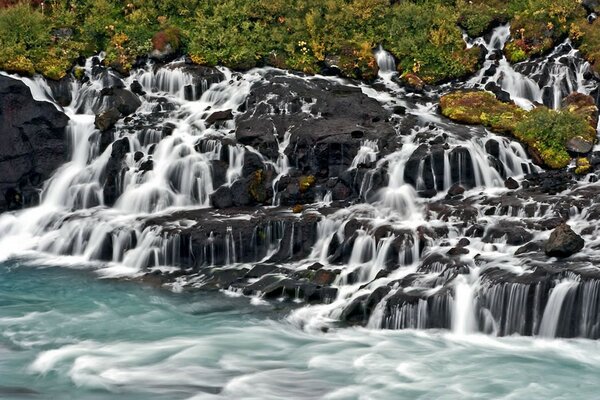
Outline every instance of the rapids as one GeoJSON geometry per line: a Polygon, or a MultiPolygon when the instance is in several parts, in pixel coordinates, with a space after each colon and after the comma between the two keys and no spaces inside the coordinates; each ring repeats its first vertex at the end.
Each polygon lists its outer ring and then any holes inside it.
{"type": "Polygon", "coordinates": [[[31,399],[234,399],[400,399],[427,398],[451,399],[500,398],[505,399],[596,398],[600,372],[600,343],[583,339],[555,340],[514,337],[496,338],[482,334],[463,336],[444,331],[395,331],[360,328],[335,329],[327,332],[301,330],[278,306],[267,303],[252,306],[243,298],[203,292],[179,294],[133,282],[98,280],[85,271],[75,271],[20,262],[0,263],[0,398],[8,400],[31,399]]]}

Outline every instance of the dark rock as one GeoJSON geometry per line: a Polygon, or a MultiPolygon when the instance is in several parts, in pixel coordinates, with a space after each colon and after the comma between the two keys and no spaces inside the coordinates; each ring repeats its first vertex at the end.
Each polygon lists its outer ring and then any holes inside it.
{"type": "Polygon", "coordinates": [[[94,123],[95,127],[102,132],[105,132],[113,128],[116,123],[121,117],[121,113],[115,108],[109,108],[109,109],[97,115],[96,115],[94,123]]]}
{"type": "Polygon", "coordinates": [[[211,203],[215,208],[220,209],[232,207],[234,203],[233,200],[232,191],[230,187],[226,186],[221,186],[213,193],[210,196],[211,203]]]}
{"type": "Polygon", "coordinates": [[[533,239],[533,235],[523,227],[513,223],[502,222],[489,228],[483,238],[483,242],[492,243],[498,240],[505,238],[507,244],[512,245],[521,245],[533,239]]]}
{"type": "Polygon", "coordinates": [[[50,103],[34,100],[28,87],[20,81],[0,75],[0,193],[4,194],[0,199],[0,211],[10,208],[32,205],[37,203],[39,190],[43,182],[51,176],[54,171],[67,160],[67,142],[64,129],[67,125],[69,118],[50,103]]]}
{"type": "Polygon", "coordinates": [[[317,262],[313,264],[308,267],[308,270],[315,271],[316,271],[322,268],[323,266],[322,264],[317,262]]]}
{"type": "Polygon", "coordinates": [[[71,78],[68,76],[57,81],[49,79],[45,81],[51,89],[52,96],[57,103],[63,107],[66,107],[70,105],[72,101],[72,95],[71,78]]]}
{"type": "Polygon", "coordinates": [[[469,250],[463,247],[457,247],[459,246],[449,249],[447,253],[447,254],[451,256],[457,256],[467,254],[469,253],[469,250]]]}
{"type": "Polygon", "coordinates": [[[519,255],[532,252],[539,252],[543,249],[543,245],[537,242],[530,242],[520,247],[515,251],[514,255],[519,255]]]}
{"type": "Polygon", "coordinates": [[[229,110],[218,111],[214,112],[207,117],[205,121],[207,127],[208,126],[215,124],[214,123],[233,119],[233,114],[231,109],[227,109],[229,110]]]}
{"type": "Polygon", "coordinates": [[[504,183],[505,187],[512,190],[515,190],[519,188],[519,184],[516,180],[511,177],[509,177],[504,183]]]}
{"type": "Polygon", "coordinates": [[[572,230],[568,224],[562,224],[553,231],[545,245],[545,254],[552,257],[567,257],[582,250],[585,243],[583,239],[572,230]]]}
{"type": "Polygon", "coordinates": [[[448,196],[452,197],[460,195],[464,193],[465,191],[465,189],[461,186],[459,184],[455,184],[451,186],[448,191],[448,196]]]}
{"type": "Polygon", "coordinates": [[[134,161],[137,162],[144,158],[144,153],[140,151],[136,151],[134,154],[134,161]]]}
{"type": "Polygon", "coordinates": [[[142,162],[139,168],[140,171],[144,171],[145,172],[153,170],[153,160],[151,159],[149,159],[143,162],[142,162]]]}
{"type": "Polygon", "coordinates": [[[458,242],[457,246],[458,245],[460,247],[465,247],[469,245],[470,245],[470,240],[466,238],[461,238],[458,242]]]}
{"type": "Polygon", "coordinates": [[[256,264],[252,269],[246,273],[245,278],[252,278],[250,279],[260,278],[266,275],[275,273],[279,271],[279,267],[272,264],[256,264]]]}
{"type": "Polygon", "coordinates": [[[316,271],[315,275],[312,281],[318,285],[329,285],[333,283],[337,275],[334,271],[327,269],[321,269],[317,271],[316,271]]]}
{"type": "Polygon", "coordinates": [[[146,93],[143,89],[142,85],[136,80],[135,80],[131,83],[130,88],[130,90],[134,93],[140,96],[142,96],[146,94],[146,93]]]}
{"type": "Polygon", "coordinates": [[[109,108],[116,108],[119,112],[125,116],[132,114],[141,106],[141,100],[135,94],[128,90],[121,88],[110,87],[101,90],[101,95],[108,97],[107,103],[109,108]]]}
{"type": "Polygon", "coordinates": [[[566,146],[567,150],[573,153],[582,154],[587,154],[592,150],[594,143],[580,136],[575,137],[570,139],[566,142],[566,146]]]}

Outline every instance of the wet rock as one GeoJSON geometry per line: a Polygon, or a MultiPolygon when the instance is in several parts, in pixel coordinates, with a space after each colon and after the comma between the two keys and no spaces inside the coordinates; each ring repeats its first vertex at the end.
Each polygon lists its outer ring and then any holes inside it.
{"type": "Polygon", "coordinates": [[[592,150],[594,143],[581,136],[577,136],[570,139],[566,142],[566,147],[569,152],[580,154],[587,154],[592,150]]]}
{"type": "Polygon", "coordinates": [[[239,206],[245,206],[250,204],[251,200],[249,192],[249,184],[248,179],[239,179],[232,184],[230,189],[234,205],[239,206]]]}
{"type": "Polygon", "coordinates": [[[486,84],[485,89],[486,90],[491,92],[496,96],[497,100],[502,101],[500,102],[510,103],[512,100],[509,93],[502,89],[499,85],[494,82],[490,82],[486,84]]]}
{"type": "Polygon", "coordinates": [[[215,208],[220,209],[232,207],[234,203],[233,201],[233,197],[231,188],[227,186],[220,186],[215,192],[210,195],[210,199],[211,203],[215,208]]]}
{"type": "Polygon", "coordinates": [[[233,118],[232,109],[227,109],[229,110],[218,111],[214,112],[207,117],[205,121],[206,125],[209,126],[214,124],[217,122],[232,120],[233,118]]]}
{"type": "Polygon", "coordinates": [[[510,245],[522,245],[532,240],[533,234],[521,226],[507,222],[500,222],[500,223],[489,228],[483,238],[483,241],[487,243],[493,243],[500,240],[505,240],[506,243],[510,245]]]}
{"type": "Polygon", "coordinates": [[[543,247],[543,244],[536,242],[530,242],[520,247],[515,251],[514,255],[519,255],[532,252],[538,253],[538,252],[542,251],[543,247]]]}
{"type": "Polygon", "coordinates": [[[142,162],[139,168],[139,170],[145,172],[153,170],[153,168],[154,164],[152,159],[149,159],[143,162],[142,162]]]}
{"type": "Polygon", "coordinates": [[[505,187],[511,190],[515,190],[519,188],[519,183],[513,178],[511,177],[504,181],[504,183],[505,187]]]}
{"type": "Polygon", "coordinates": [[[469,250],[463,247],[457,246],[448,250],[447,254],[451,256],[457,256],[467,254],[469,253],[469,250]]]}
{"type": "Polygon", "coordinates": [[[114,203],[120,194],[120,186],[121,176],[126,167],[124,160],[126,155],[129,151],[129,142],[128,138],[124,137],[113,142],[111,151],[111,155],[107,163],[104,173],[104,184],[103,191],[105,204],[110,205],[114,204],[114,203]]]}
{"type": "Polygon", "coordinates": [[[132,114],[141,106],[141,100],[135,94],[130,91],[123,88],[118,88],[112,87],[101,90],[101,95],[107,97],[108,108],[116,108],[119,112],[125,116],[132,114]]]}
{"type": "Polygon", "coordinates": [[[465,247],[469,245],[471,243],[469,239],[465,238],[461,238],[458,242],[457,245],[460,247],[465,247]]]}
{"type": "Polygon", "coordinates": [[[73,92],[71,87],[72,83],[71,78],[68,76],[56,81],[57,80],[47,79],[46,82],[51,90],[52,96],[57,103],[63,107],[66,107],[70,105],[72,101],[72,96],[73,92]]]}
{"type": "Polygon", "coordinates": [[[143,89],[142,85],[136,80],[135,80],[131,83],[130,88],[130,90],[134,93],[140,96],[142,96],[146,94],[146,93],[143,89]]]}
{"type": "Polygon", "coordinates": [[[545,254],[552,257],[567,257],[582,250],[585,243],[583,239],[572,230],[570,226],[566,224],[562,224],[553,231],[545,245],[545,254]]]}
{"type": "MultiPolygon", "coordinates": [[[[349,169],[355,156],[365,140],[376,140],[380,149],[387,154],[397,148],[400,144],[390,121],[391,112],[385,109],[376,101],[355,88],[341,85],[330,81],[315,79],[308,81],[299,77],[287,76],[274,72],[266,76],[266,81],[255,84],[246,102],[247,106],[245,112],[236,117],[236,138],[239,143],[250,145],[267,158],[273,160],[278,158],[278,143],[289,134],[289,144],[285,151],[290,163],[303,175],[313,177],[324,184],[329,177],[339,177],[349,169]]],[[[344,189],[340,187],[339,196],[345,197],[344,189]]]]}
{"type": "Polygon", "coordinates": [[[461,195],[465,192],[465,189],[461,186],[459,184],[455,184],[451,186],[448,191],[448,196],[452,197],[456,196],[461,195]]]}
{"type": "Polygon", "coordinates": [[[319,269],[315,274],[313,280],[312,278],[312,282],[318,285],[331,285],[337,277],[337,273],[335,271],[327,269],[319,269]]]}
{"type": "Polygon", "coordinates": [[[252,269],[246,273],[245,278],[255,279],[260,278],[266,275],[276,273],[281,269],[275,265],[271,264],[256,264],[252,269]]]}
{"type": "Polygon", "coordinates": [[[112,107],[107,110],[97,115],[96,115],[94,123],[95,127],[102,132],[105,132],[113,128],[116,123],[121,117],[121,113],[116,108],[112,107]]]}
{"type": "Polygon", "coordinates": [[[144,157],[144,153],[140,151],[136,151],[134,154],[134,161],[137,162],[143,159],[144,157]]]}
{"type": "Polygon", "coordinates": [[[54,171],[67,160],[67,142],[65,138],[65,131],[69,118],[50,103],[33,100],[30,89],[23,82],[4,76],[0,75],[0,194],[0,212],[10,208],[17,208],[34,204],[38,201],[39,190],[43,182],[51,176],[54,171]]]}

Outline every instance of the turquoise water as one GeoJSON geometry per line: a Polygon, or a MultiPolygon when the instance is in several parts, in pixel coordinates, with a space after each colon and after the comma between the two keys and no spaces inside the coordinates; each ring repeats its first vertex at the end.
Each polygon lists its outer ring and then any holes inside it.
{"type": "Polygon", "coordinates": [[[174,293],[139,283],[99,279],[89,271],[52,267],[43,268],[12,263],[0,265],[0,399],[416,399],[567,399],[598,398],[600,379],[600,344],[589,340],[545,340],[515,337],[498,339],[480,335],[456,336],[447,332],[375,331],[364,329],[333,329],[328,332],[305,332],[288,317],[290,310],[286,305],[251,305],[248,299],[230,297],[220,293],[174,293]]]}

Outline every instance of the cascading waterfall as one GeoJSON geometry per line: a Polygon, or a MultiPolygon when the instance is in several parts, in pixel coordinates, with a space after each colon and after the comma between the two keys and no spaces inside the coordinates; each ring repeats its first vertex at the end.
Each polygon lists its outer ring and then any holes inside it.
{"type": "MultiPolygon", "coordinates": [[[[399,329],[446,328],[461,336],[480,331],[495,335],[600,336],[597,303],[600,293],[596,279],[551,281],[522,278],[529,274],[510,239],[511,231],[496,236],[487,228],[476,234],[467,233],[480,222],[516,224],[527,218],[532,225],[552,216],[547,205],[538,202],[533,212],[525,205],[511,203],[505,195],[505,178],[519,178],[537,171],[520,144],[472,127],[456,132],[436,114],[434,102],[421,100],[394,82],[396,68],[393,56],[380,47],[375,54],[379,67],[381,88],[341,81],[349,92],[358,91],[381,102],[388,109],[404,108],[392,117],[397,125],[413,117],[411,128],[397,128],[398,147],[390,151],[382,140],[362,136],[362,127],[349,127],[361,143],[350,157],[342,151],[338,161],[344,168],[343,180],[321,171],[328,184],[303,211],[315,224],[306,224],[281,204],[280,183],[291,186],[305,175],[289,161],[298,152],[312,163],[310,150],[297,150],[302,144],[290,129],[275,132],[265,151],[235,140],[235,116],[247,109],[252,87],[270,72],[266,69],[235,73],[224,68],[198,79],[181,60],[160,68],[150,64],[123,81],[109,71],[94,74],[92,60],[84,67],[88,83],[72,83],[72,103],[63,109],[70,119],[67,131],[72,156],[45,185],[39,207],[0,216],[0,247],[6,256],[32,251],[73,257],[96,265],[103,276],[131,276],[202,265],[222,273],[246,273],[267,263],[276,264],[266,285],[253,292],[230,285],[233,292],[275,298],[292,293],[296,302],[329,285],[333,290],[324,296],[330,304],[310,305],[293,312],[292,317],[319,328],[337,318],[357,323],[368,314],[367,327],[399,329]],[[232,189],[243,177],[245,156],[255,157],[266,167],[260,173],[271,174],[272,202],[263,208],[281,212],[281,220],[271,220],[270,213],[211,210],[211,196],[220,185],[232,189]],[[127,86],[137,81],[145,93],[136,112],[118,122],[113,129],[102,133],[95,125],[95,115],[107,111],[111,105],[101,92],[109,87],[127,86]],[[283,269],[315,280],[310,292],[285,280],[283,269]],[[335,189],[357,190],[361,203],[344,203],[336,209],[335,189]],[[465,203],[464,213],[473,213],[469,225],[451,212],[444,202],[465,203]],[[561,331],[567,311],[577,310],[576,326],[561,331]],[[217,183],[213,169],[216,162],[226,164],[217,183]],[[197,213],[189,220],[175,217],[183,211],[197,213]],[[463,197],[454,197],[450,190],[461,185],[463,197]],[[494,273],[505,274],[506,281],[494,281],[494,273]],[[210,223],[227,220],[224,230],[210,223]],[[192,227],[205,229],[195,237],[192,227]]],[[[482,88],[491,82],[508,93],[517,104],[527,109],[540,102],[557,109],[566,92],[590,93],[594,88],[586,73],[588,67],[567,41],[539,63],[511,66],[504,57],[497,57],[510,35],[509,26],[500,26],[487,42],[480,38],[468,45],[483,45],[489,53],[482,70],[465,85],[482,88]],[[560,58],[575,60],[566,66],[560,58]]],[[[269,115],[292,115],[296,109],[316,120],[329,118],[312,110],[318,100],[293,92],[295,98],[276,107],[262,102],[269,115]]],[[[53,102],[52,89],[41,79],[24,79],[36,99],[53,102]]],[[[220,278],[205,271],[189,281],[197,284],[220,278]]],[[[546,232],[526,241],[546,240],[546,232]]],[[[338,83],[336,78],[318,77],[314,79],[338,83]]],[[[297,196],[308,195],[298,183],[297,196]]],[[[333,148],[338,138],[329,139],[333,148]]]]}
{"type": "Polygon", "coordinates": [[[555,109],[560,108],[562,99],[572,92],[590,94],[596,85],[588,78],[592,75],[590,64],[581,57],[569,40],[556,47],[552,53],[540,60],[522,62],[512,66],[501,51],[510,38],[510,25],[503,25],[493,31],[488,42],[479,37],[473,41],[467,40],[469,46],[478,45],[483,46],[487,51],[487,57],[480,71],[467,82],[467,86],[483,88],[492,83],[509,94],[511,99],[522,108],[529,109],[533,108],[535,103],[539,103],[555,109]]]}

